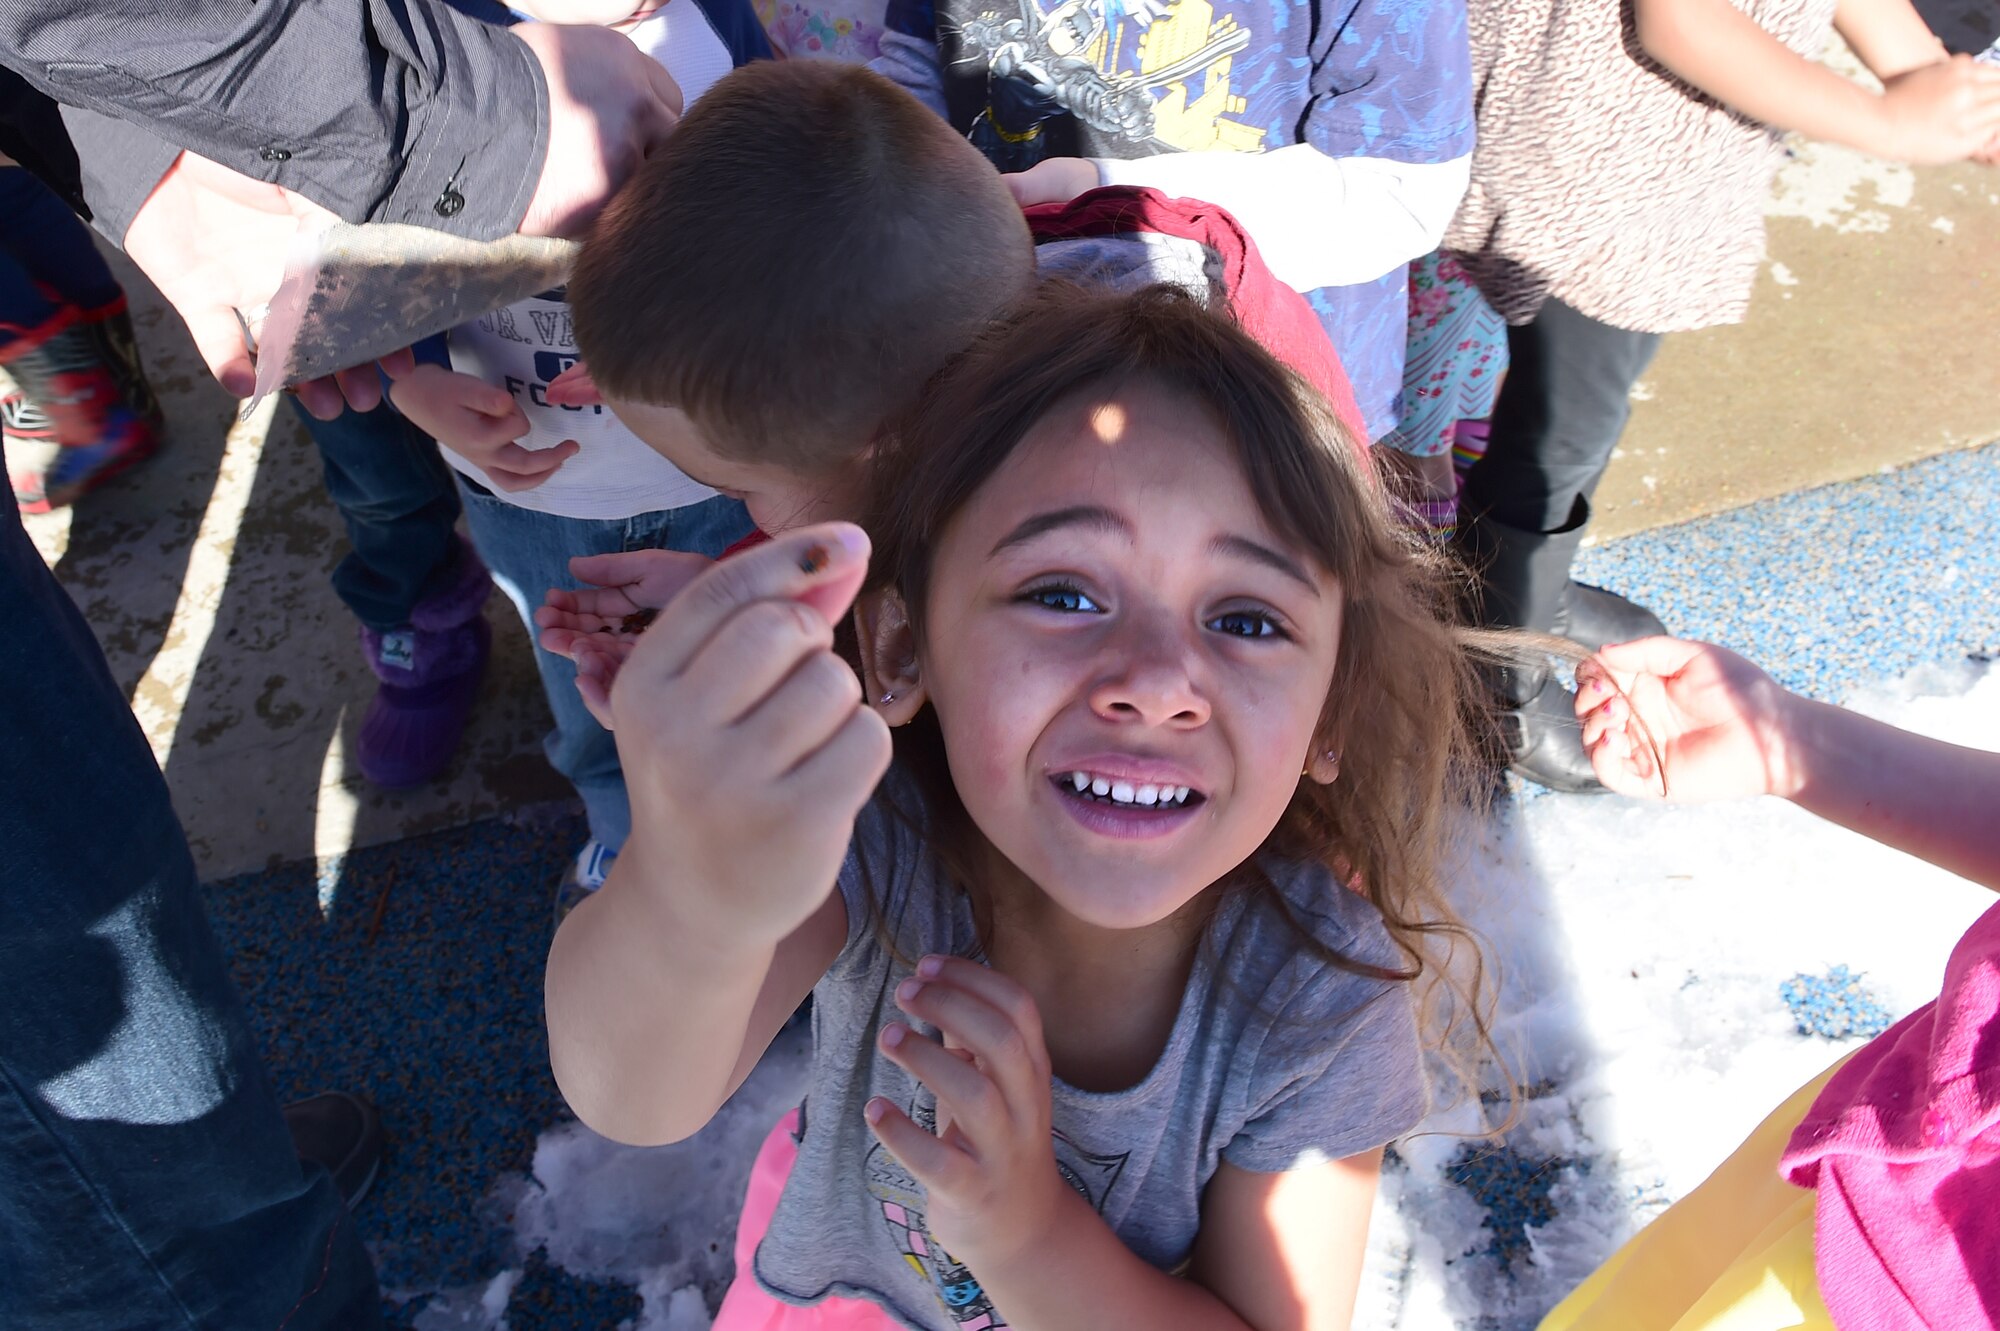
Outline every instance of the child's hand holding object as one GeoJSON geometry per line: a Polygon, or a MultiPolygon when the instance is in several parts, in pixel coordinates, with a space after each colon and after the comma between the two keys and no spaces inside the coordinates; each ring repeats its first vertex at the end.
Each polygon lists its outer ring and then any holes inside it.
{"type": "Polygon", "coordinates": [[[566,440],[551,449],[531,450],[513,442],[530,431],[527,416],[505,388],[435,364],[421,364],[392,380],[389,396],[399,411],[424,432],[480,469],[495,489],[512,493],[538,487],[581,448],[577,441],[566,440]]]}
{"type": "Polygon", "coordinates": [[[864,705],[858,676],[834,651],[830,614],[844,614],[863,580],[869,546],[864,533],[850,524],[812,526],[713,566],[672,600],[630,652],[608,697],[638,834],[621,857],[620,872],[652,893],[685,939],[713,940],[716,952],[775,946],[825,904],[853,834],[855,818],[889,764],[891,742],[884,720],[864,705]],[[806,603],[807,592],[819,593],[821,606],[806,603]],[[664,851],[667,863],[645,862],[664,851]]]}
{"type": "Polygon", "coordinates": [[[545,593],[545,603],[533,612],[541,648],[570,659],[578,666],[577,689],[590,712],[610,729],[609,691],[624,660],[630,655],[639,635],[682,590],[716,562],[698,554],[660,549],[644,549],[574,557],[569,561],[572,576],[586,585],[578,589],[552,588],[545,593]]]}
{"type": "MultiPolygon", "coordinates": [[[[577,589],[551,588],[534,615],[540,645],[547,651],[569,657],[578,667],[577,688],[590,712],[608,729],[614,729],[609,708],[609,691],[638,637],[686,587],[716,562],[705,557],[677,551],[646,549],[576,557],[569,562],[572,575],[586,586],[577,589]]],[[[800,592],[799,599],[836,622],[844,613],[853,589],[826,583],[809,585],[800,592]]]]}

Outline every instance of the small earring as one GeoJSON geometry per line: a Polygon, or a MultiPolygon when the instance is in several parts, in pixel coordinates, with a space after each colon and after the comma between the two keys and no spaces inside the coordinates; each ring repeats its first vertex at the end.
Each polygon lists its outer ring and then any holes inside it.
{"type": "Polygon", "coordinates": [[[1341,755],[1338,751],[1328,750],[1323,755],[1328,771],[1327,779],[1329,783],[1337,778],[1339,774],[1341,761],[1341,755]]]}
{"type": "Polygon", "coordinates": [[[880,704],[886,706],[894,702],[897,695],[892,691],[884,693],[881,697],[880,704]]]}

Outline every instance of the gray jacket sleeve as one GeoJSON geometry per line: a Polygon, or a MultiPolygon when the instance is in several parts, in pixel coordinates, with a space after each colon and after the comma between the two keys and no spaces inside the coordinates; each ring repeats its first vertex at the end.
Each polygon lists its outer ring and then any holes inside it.
{"type": "Polygon", "coordinates": [[[548,92],[538,64],[526,46],[503,27],[488,25],[433,0],[0,0],[0,61],[59,102],[98,115],[66,118],[84,161],[90,200],[106,234],[118,240],[178,148],[190,149],[252,177],[286,186],[351,221],[401,221],[486,240],[516,230],[539,180],[548,140],[548,92]]]}

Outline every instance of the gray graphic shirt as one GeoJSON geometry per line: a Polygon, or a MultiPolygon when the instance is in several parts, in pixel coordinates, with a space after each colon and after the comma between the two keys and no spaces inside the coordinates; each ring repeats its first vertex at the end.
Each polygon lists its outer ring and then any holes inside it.
{"type": "MultiPolygon", "coordinates": [[[[1057,1167],[1135,1253],[1165,1271],[1186,1263],[1198,1231],[1202,1192],[1222,1160],[1250,1171],[1279,1172],[1370,1150],[1410,1130],[1426,1112],[1426,1090],[1408,985],[1348,973],[1306,952],[1277,911],[1245,891],[1222,902],[1196,961],[1168,1043],[1149,1075],[1127,1090],[1099,1094],[1052,1082],[1057,1167]]],[[[873,1039],[886,1022],[900,1018],[893,991],[925,953],[980,956],[970,905],[880,793],[862,815],[839,884],[849,914],[846,946],[814,991],[815,1061],[796,1164],[756,1258],[756,1278],[777,1298],[806,1305],[833,1294],[872,1299],[908,1327],[929,1331],[977,1331],[1006,1324],[971,1272],[938,1245],[925,1227],[925,1191],[872,1137],[861,1112],[869,1097],[882,1094],[926,1127],[935,1122],[935,1099],[900,1068],[874,1055],[873,1039]],[[871,891],[902,961],[883,945],[869,900],[871,891]]],[[[1300,922],[1343,956],[1383,967],[1402,965],[1375,908],[1318,869],[1273,866],[1272,875],[1300,922]]]]}

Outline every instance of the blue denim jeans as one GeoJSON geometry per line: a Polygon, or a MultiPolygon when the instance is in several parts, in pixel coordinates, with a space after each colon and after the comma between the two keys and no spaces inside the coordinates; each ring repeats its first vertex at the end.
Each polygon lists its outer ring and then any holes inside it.
{"type": "MultiPolygon", "coordinates": [[[[496,583],[513,602],[534,640],[537,634],[531,615],[551,587],[577,588],[567,564],[572,556],[657,548],[689,551],[715,558],[754,529],[742,503],[721,496],[691,506],[618,520],[573,519],[517,507],[460,475],[460,487],[468,528],[496,583]]],[[[537,641],[534,653],[556,725],[543,746],[550,764],[574,785],[585,806],[592,839],[615,853],[629,836],[631,821],[629,802],[613,736],[592,717],[574,688],[575,668],[570,659],[544,651],[537,641]]]]}
{"type": "Polygon", "coordinates": [[[333,421],[316,420],[292,399],[292,404],[320,453],[327,490],[343,519],[352,547],[331,576],[334,591],[363,625],[384,632],[404,626],[417,602],[451,582],[455,554],[454,529],[459,513],[458,495],[434,442],[387,404],[365,413],[349,409],[333,421]]]}
{"type": "Polygon", "coordinates": [[[188,848],[152,754],[89,629],[27,539],[13,505],[0,519],[0,677],[8,681],[0,737],[0,1328],[27,1331],[378,1327],[380,1312],[373,1272],[329,1176],[301,1167],[255,1051],[243,1009],[204,913],[188,848]]]}
{"type": "Polygon", "coordinates": [[[19,334],[39,328],[58,313],[58,301],[92,311],[117,300],[123,293],[91,240],[89,229],[54,192],[21,167],[0,167],[0,351],[19,334]]]}

